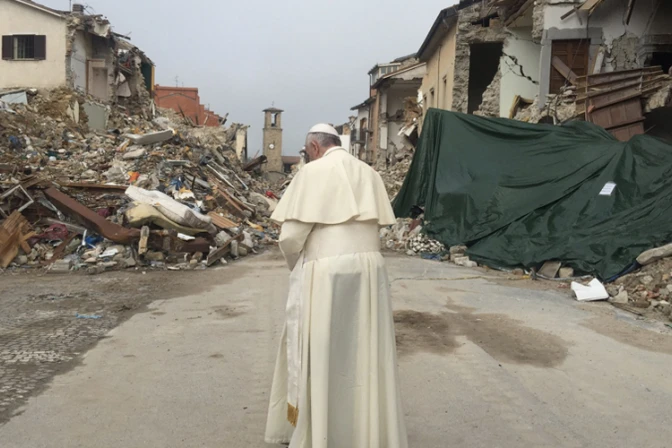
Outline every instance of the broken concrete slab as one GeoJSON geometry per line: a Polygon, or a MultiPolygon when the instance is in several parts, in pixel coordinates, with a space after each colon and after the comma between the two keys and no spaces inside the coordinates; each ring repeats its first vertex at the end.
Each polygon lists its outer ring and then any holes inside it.
{"type": "Polygon", "coordinates": [[[621,290],[617,295],[613,297],[609,300],[611,303],[628,304],[629,300],[629,296],[627,291],[625,290],[621,290]]]}
{"type": "Polygon", "coordinates": [[[539,271],[538,274],[546,278],[552,279],[556,278],[557,275],[561,267],[562,263],[558,261],[546,261],[543,265],[539,271]]]}
{"type": "Polygon", "coordinates": [[[560,269],[559,274],[559,278],[563,278],[564,279],[569,278],[573,278],[574,276],[574,269],[570,267],[564,267],[560,269]]]}
{"type": "Polygon", "coordinates": [[[4,92],[0,93],[0,101],[1,101],[7,104],[21,104],[26,105],[28,104],[26,90],[15,90],[17,91],[4,92]]]}
{"type": "Polygon", "coordinates": [[[137,145],[150,145],[163,142],[171,139],[175,134],[174,129],[168,129],[168,130],[145,134],[144,135],[132,134],[126,134],[124,138],[127,138],[137,145]]]}
{"type": "Polygon", "coordinates": [[[136,159],[143,157],[146,153],[147,152],[145,148],[132,147],[121,157],[125,160],[129,160],[136,159]]]}
{"type": "Polygon", "coordinates": [[[62,260],[58,260],[53,263],[49,268],[48,272],[55,274],[62,274],[67,273],[71,270],[72,266],[72,260],[63,259],[62,260]]]}
{"type": "Polygon", "coordinates": [[[90,129],[98,130],[103,131],[107,130],[108,121],[109,117],[109,110],[106,106],[95,103],[85,102],[83,106],[84,111],[88,118],[88,125],[90,129]]]}
{"type": "Polygon", "coordinates": [[[645,251],[638,258],[637,256],[637,261],[640,265],[645,266],[661,259],[666,258],[672,255],[672,244],[667,244],[667,245],[645,251]]]}

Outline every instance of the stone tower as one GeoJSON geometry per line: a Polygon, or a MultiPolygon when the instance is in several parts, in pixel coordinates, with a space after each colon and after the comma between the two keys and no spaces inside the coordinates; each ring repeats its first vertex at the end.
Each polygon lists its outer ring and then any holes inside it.
{"type": "Polygon", "coordinates": [[[264,165],[267,172],[283,172],[282,153],[282,133],[281,118],[282,110],[275,108],[264,109],[265,117],[265,122],[263,130],[263,153],[267,158],[267,163],[264,165]]]}

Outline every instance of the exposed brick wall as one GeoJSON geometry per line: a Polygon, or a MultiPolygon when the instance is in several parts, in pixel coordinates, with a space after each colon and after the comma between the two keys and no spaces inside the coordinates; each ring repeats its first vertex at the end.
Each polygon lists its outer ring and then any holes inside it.
{"type": "Polygon", "coordinates": [[[180,113],[180,110],[197,125],[218,126],[220,117],[211,111],[206,111],[205,107],[200,102],[200,98],[198,88],[174,87],[161,86],[157,85],[155,89],[155,101],[158,107],[170,109],[180,113]],[[206,118],[209,114],[209,117],[206,123],[206,118]]]}

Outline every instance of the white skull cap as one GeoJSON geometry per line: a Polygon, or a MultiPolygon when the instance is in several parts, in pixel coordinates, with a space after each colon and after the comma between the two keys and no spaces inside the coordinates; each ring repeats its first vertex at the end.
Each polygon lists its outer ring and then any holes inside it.
{"type": "Polygon", "coordinates": [[[340,136],[334,127],[327,124],[318,124],[314,126],[309,130],[309,134],[316,133],[322,133],[331,135],[336,136],[340,136]]]}

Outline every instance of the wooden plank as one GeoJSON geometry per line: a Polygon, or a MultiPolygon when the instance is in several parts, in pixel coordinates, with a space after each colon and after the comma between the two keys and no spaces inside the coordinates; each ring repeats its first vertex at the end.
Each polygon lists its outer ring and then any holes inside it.
{"type": "Polygon", "coordinates": [[[591,79],[589,83],[581,80],[577,81],[580,88],[587,88],[592,90],[596,90],[604,88],[609,88],[620,83],[629,82],[635,80],[640,80],[644,81],[668,79],[668,76],[663,74],[662,69],[661,71],[651,72],[644,72],[628,74],[625,76],[619,76],[611,78],[596,80],[591,79]]]}
{"type": "Polygon", "coordinates": [[[594,59],[593,61],[593,65],[590,71],[590,74],[596,74],[601,72],[603,63],[604,61],[606,50],[604,47],[600,47],[597,54],[594,59]]]}
{"type": "Polygon", "coordinates": [[[589,13],[593,13],[592,12],[598,5],[604,1],[602,0],[586,0],[578,9],[582,11],[589,11],[589,13]]]}
{"type": "Polygon", "coordinates": [[[95,184],[93,183],[59,183],[60,186],[68,188],[86,189],[103,190],[110,190],[124,192],[128,189],[128,186],[120,185],[95,184]]]}
{"type": "Polygon", "coordinates": [[[45,262],[41,264],[45,265],[50,265],[63,258],[65,254],[65,251],[70,244],[76,237],[77,235],[71,233],[68,237],[59,244],[54,251],[52,258],[45,262]]]}
{"type": "Polygon", "coordinates": [[[212,220],[213,224],[217,227],[223,230],[226,230],[240,226],[227,218],[221,216],[214,212],[209,212],[208,215],[212,220]]]}
{"type": "Polygon", "coordinates": [[[0,268],[7,268],[11,262],[15,259],[19,252],[21,233],[20,229],[16,229],[15,231],[11,233],[7,232],[8,236],[4,238],[4,242],[0,244],[0,268]]]}
{"type": "Polygon", "coordinates": [[[620,141],[627,141],[635,135],[644,134],[644,129],[643,124],[644,120],[640,96],[636,96],[625,101],[620,101],[602,108],[598,109],[594,112],[590,110],[586,115],[587,120],[605,128],[615,137],[620,141]]]}
{"type": "Polygon", "coordinates": [[[611,97],[608,95],[594,99],[589,100],[592,104],[588,105],[588,110],[593,109],[598,109],[629,100],[630,99],[640,97],[647,94],[655,92],[660,89],[657,87],[653,87],[655,88],[646,89],[642,91],[632,91],[632,93],[619,95],[611,97]]]}
{"type": "Polygon", "coordinates": [[[625,19],[624,21],[626,25],[629,25],[631,19],[635,4],[635,0],[629,0],[626,11],[625,15],[625,19]]]}
{"type": "Polygon", "coordinates": [[[27,234],[21,236],[20,245],[22,249],[26,254],[30,253],[32,249],[29,244],[28,241],[31,237],[32,238],[37,235],[36,232],[31,231],[27,234]]]}
{"type": "Polygon", "coordinates": [[[576,101],[581,101],[586,99],[590,99],[612,94],[623,91],[630,91],[634,90],[638,91],[647,90],[656,87],[659,80],[651,80],[644,82],[636,80],[627,82],[623,81],[623,85],[615,84],[610,88],[600,91],[596,91],[585,93],[585,92],[578,95],[576,101]]]}
{"type": "Polygon", "coordinates": [[[221,247],[215,250],[209,254],[206,261],[206,265],[209,267],[218,261],[227,254],[229,253],[231,244],[234,241],[240,241],[244,240],[244,234],[240,233],[226,241],[226,243],[221,247]]]}
{"type": "Polygon", "coordinates": [[[525,14],[530,7],[534,5],[535,1],[536,0],[526,0],[526,1],[518,10],[505,21],[504,26],[508,26],[518,19],[520,17],[525,14]]]}
{"type": "Polygon", "coordinates": [[[618,90],[618,89],[634,85],[639,86],[643,89],[660,85],[669,78],[665,75],[659,75],[655,77],[639,76],[633,78],[611,81],[609,83],[601,84],[598,86],[589,86],[580,93],[579,98],[586,98],[586,95],[591,96],[595,96],[607,92],[618,90]]]}
{"type": "Polygon", "coordinates": [[[577,80],[581,83],[587,79],[591,80],[595,80],[614,77],[622,76],[626,76],[630,74],[642,72],[646,73],[659,71],[662,72],[662,66],[652,66],[650,67],[638,68],[618,71],[587,75],[578,75],[577,80]]]}
{"type": "Polygon", "coordinates": [[[617,129],[615,128],[626,126],[630,126],[630,125],[639,123],[643,123],[646,119],[645,117],[640,117],[642,118],[633,119],[626,121],[615,126],[611,126],[604,129],[610,130],[617,129]]]}
{"type": "Polygon", "coordinates": [[[148,226],[143,226],[141,229],[141,234],[138,249],[138,253],[139,255],[143,255],[147,253],[148,249],[148,241],[150,234],[150,230],[148,226]]]}
{"type": "Polygon", "coordinates": [[[555,55],[552,60],[552,66],[566,79],[573,85],[576,85],[577,75],[561,60],[555,55]]]}

